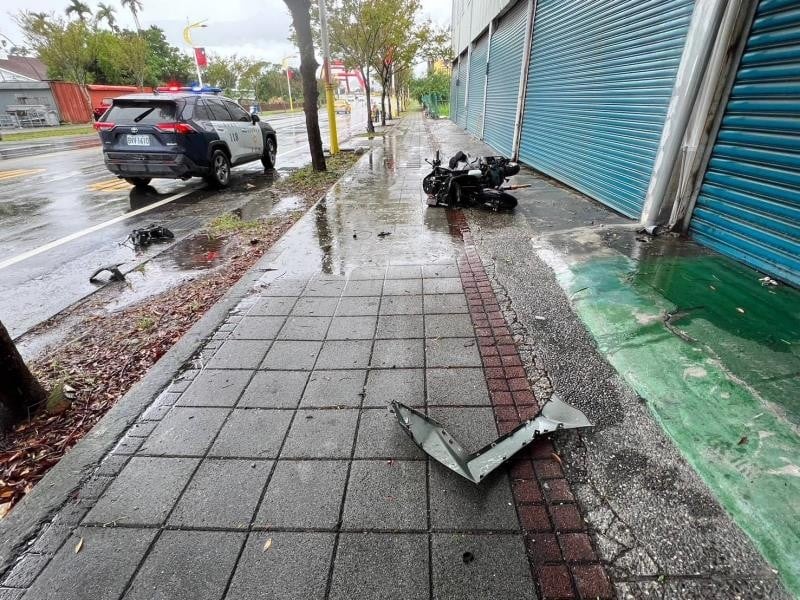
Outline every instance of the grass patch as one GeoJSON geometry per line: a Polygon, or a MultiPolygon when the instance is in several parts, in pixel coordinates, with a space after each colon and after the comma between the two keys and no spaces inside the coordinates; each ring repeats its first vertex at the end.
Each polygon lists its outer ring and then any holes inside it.
{"type": "Polygon", "coordinates": [[[22,141],[55,137],[64,137],[84,135],[94,133],[94,129],[92,125],[76,125],[72,126],[65,126],[53,129],[33,130],[11,133],[4,135],[2,141],[22,141]]]}
{"type": "Polygon", "coordinates": [[[313,200],[344,174],[358,159],[358,155],[352,152],[341,152],[334,156],[326,157],[326,171],[316,172],[310,164],[297,170],[277,181],[273,188],[277,192],[288,192],[292,194],[299,194],[306,196],[308,200],[313,200]]]}
{"type": "Polygon", "coordinates": [[[242,220],[240,216],[232,213],[226,213],[215,218],[209,223],[208,227],[211,232],[216,235],[224,235],[254,229],[260,226],[259,220],[242,220]]]}

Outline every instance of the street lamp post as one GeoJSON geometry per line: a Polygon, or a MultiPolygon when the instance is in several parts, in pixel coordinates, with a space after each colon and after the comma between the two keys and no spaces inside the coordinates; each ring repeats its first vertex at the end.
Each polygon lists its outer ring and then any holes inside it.
{"type": "Polygon", "coordinates": [[[323,58],[323,70],[325,82],[326,102],[329,121],[330,139],[330,150],[332,155],[338,154],[339,150],[337,129],[336,125],[333,89],[333,84],[331,80],[330,65],[330,57],[329,46],[326,11],[324,3],[325,0],[319,0],[320,25],[322,42],[323,58]]]}
{"type": "Polygon", "coordinates": [[[195,50],[191,37],[191,30],[195,28],[203,28],[207,27],[206,22],[208,20],[203,20],[192,24],[188,24],[183,31],[183,36],[185,43],[191,47],[198,80],[198,86],[203,87],[201,71],[197,58],[197,53],[195,50]]]}

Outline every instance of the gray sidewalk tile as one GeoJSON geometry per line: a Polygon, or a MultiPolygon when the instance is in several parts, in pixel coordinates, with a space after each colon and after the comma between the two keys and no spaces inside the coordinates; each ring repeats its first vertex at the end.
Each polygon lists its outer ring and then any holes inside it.
{"type": "Polygon", "coordinates": [[[386,266],[376,267],[360,267],[353,270],[350,274],[350,280],[364,280],[375,279],[380,280],[384,279],[386,271],[386,266]]]}
{"type": "Polygon", "coordinates": [[[343,280],[335,280],[320,279],[316,280],[312,280],[306,287],[303,293],[303,296],[310,297],[333,297],[337,298],[342,295],[346,282],[343,280]]]}
{"type": "Polygon", "coordinates": [[[319,317],[293,316],[288,318],[285,324],[276,338],[280,340],[323,340],[330,323],[332,317],[319,317]]]}
{"type": "Polygon", "coordinates": [[[328,573],[335,537],[333,533],[257,532],[250,535],[235,572],[226,600],[263,600],[269,598],[285,600],[322,600],[325,595],[328,573]],[[269,542],[269,549],[264,549],[269,542]]]}
{"type": "Polygon", "coordinates": [[[289,425],[293,414],[292,410],[235,409],[224,424],[208,455],[218,457],[273,458],[277,456],[289,425]]]}
{"type": "Polygon", "coordinates": [[[482,368],[463,368],[441,369],[432,368],[427,370],[427,405],[464,405],[487,406],[492,405],[487,387],[485,376],[482,368]]]}
{"type": "Polygon", "coordinates": [[[274,339],[284,322],[286,317],[280,316],[245,316],[239,323],[230,335],[230,339],[270,340],[274,339]]]}
{"type": "Polygon", "coordinates": [[[296,408],[309,375],[309,371],[259,371],[255,375],[243,394],[237,406],[241,407],[282,408],[296,408]]]}
{"type": "Polygon", "coordinates": [[[341,409],[323,410],[298,410],[281,454],[281,458],[349,458],[351,455],[359,410],[353,409],[341,409]]]}
{"type": "Polygon", "coordinates": [[[377,317],[373,316],[353,316],[351,317],[334,317],[327,335],[327,339],[335,340],[338,339],[344,340],[359,339],[373,339],[376,328],[377,317]]]}
{"type": "Polygon", "coordinates": [[[355,456],[361,458],[406,459],[417,459],[424,458],[425,454],[417,447],[399,426],[395,415],[386,408],[362,409],[356,446],[355,456]]]}
{"type": "Polygon", "coordinates": [[[459,277],[460,273],[457,265],[451,264],[429,264],[427,265],[423,265],[423,277],[426,278],[442,277],[446,278],[455,277],[459,277]]]}
{"type": "Polygon", "coordinates": [[[481,530],[500,530],[519,531],[519,524],[509,481],[505,473],[495,472],[478,486],[431,460],[429,472],[430,516],[432,529],[481,530]]]}
{"type": "Polygon", "coordinates": [[[125,600],[217,600],[222,596],[246,537],[244,533],[215,531],[179,531],[167,530],[162,533],[134,579],[125,600]]]}
{"type": "Polygon", "coordinates": [[[324,342],[316,364],[316,369],[365,369],[369,364],[372,345],[372,340],[358,340],[336,341],[331,340],[324,342]]]}
{"type": "Polygon", "coordinates": [[[372,368],[420,368],[425,366],[424,343],[422,339],[380,339],[375,341],[371,363],[372,368]]]}
{"type": "Polygon", "coordinates": [[[432,538],[431,555],[431,565],[433,581],[433,594],[434,598],[451,599],[472,598],[528,600],[536,600],[535,586],[531,574],[531,570],[521,535],[498,535],[433,534],[432,538]],[[463,556],[465,552],[470,552],[474,558],[471,562],[465,563],[463,556]]]}
{"type": "Polygon", "coordinates": [[[348,466],[347,461],[305,460],[280,460],[277,464],[255,521],[255,526],[260,527],[333,529],[338,523],[348,466]]]}
{"type": "Polygon", "coordinates": [[[443,314],[466,313],[468,312],[466,297],[464,294],[439,294],[435,295],[424,295],[424,310],[425,314],[443,314]]]}
{"type": "Polygon", "coordinates": [[[143,525],[158,525],[162,524],[189,480],[200,459],[144,457],[133,457],[89,512],[85,519],[86,523],[98,524],[143,525]]]}
{"type": "Polygon", "coordinates": [[[166,415],[140,449],[140,454],[159,455],[192,456],[203,455],[220,429],[230,410],[226,408],[204,408],[174,407],[171,411],[166,415]]]}
{"type": "Polygon", "coordinates": [[[422,278],[422,267],[417,265],[390,265],[387,270],[386,275],[386,279],[405,279],[422,278]]]}
{"type": "Polygon", "coordinates": [[[410,406],[425,406],[424,373],[423,369],[382,369],[380,370],[372,370],[368,373],[364,406],[379,407],[386,407],[394,400],[410,406]]]}
{"type": "Polygon", "coordinates": [[[261,364],[261,369],[278,370],[310,370],[314,365],[321,347],[323,343],[316,341],[289,341],[277,340],[272,346],[261,364]]]}
{"type": "Polygon", "coordinates": [[[281,279],[267,283],[259,293],[263,296],[299,296],[307,285],[307,280],[303,279],[281,279]]]}
{"type": "Polygon", "coordinates": [[[423,285],[423,293],[427,295],[438,294],[461,294],[464,292],[461,280],[458,276],[451,278],[433,278],[425,279],[423,285]]]}
{"type": "Polygon", "coordinates": [[[123,528],[79,528],[69,537],[51,562],[33,584],[25,597],[32,600],[117,600],[127,584],[156,534],[158,530],[123,528]],[[83,542],[79,553],[74,551],[81,538],[83,542]]]}
{"type": "Polygon", "coordinates": [[[300,297],[292,310],[291,315],[296,316],[332,316],[336,310],[339,301],[339,297],[300,297]]]}
{"type": "Polygon", "coordinates": [[[412,296],[383,296],[380,308],[380,315],[419,315],[423,314],[422,295],[414,295],[412,296]]]}
{"type": "Polygon", "coordinates": [[[399,296],[418,295],[422,294],[422,279],[388,279],[384,281],[383,290],[383,295],[388,296],[399,296]]]}
{"type": "Polygon", "coordinates": [[[26,591],[25,589],[16,588],[0,587],[0,600],[21,600],[26,591]]]}
{"type": "Polygon", "coordinates": [[[343,297],[336,309],[336,316],[376,316],[378,313],[378,309],[380,302],[380,297],[343,297]]]}
{"type": "Polygon", "coordinates": [[[422,315],[384,315],[379,317],[376,334],[376,338],[383,339],[418,338],[424,337],[423,324],[423,319],[422,315]]]}
{"type": "Polygon", "coordinates": [[[248,313],[248,316],[284,316],[290,313],[297,300],[297,297],[265,297],[255,303],[248,313]]]}
{"type": "Polygon", "coordinates": [[[480,407],[456,408],[452,407],[429,407],[428,414],[433,418],[439,421],[447,430],[453,436],[458,440],[467,451],[476,451],[497,439],[498,433],[493,410],[490,406],[480,407]]]}
{"type": "Polygon", "coordinates": [[[429,596],[429,574],[428,539],[426,534],[341,533],[337,551],[330,593],[330,600],[427,600],[429,596]]]}
{"type": "Polygon", "coordinates": [[[468,314],[450,314],[446,315],[438,314],[432,314],[425,317],[425,337],[433,338],[456,337],[473,337],[475,333],[471,319],[468,314]]]}
{"type": "Polygon", "coordinates": [[[212,369],[256,369],[266,354],[272,342],[267,340],[228,340],[216,351],[205,367],[212,369]]]}
{"type": "Polygon", "coordinates": [[[234,406],[253,375],[253,371],[247,370],[222,370],[206,369],[201,372],[192,382],[185,392],[179,398],[177,404],[181,406],[234,406]]]}
{"type": "Polygon", "coordinates": [[[272,467],[272,461],[234,460],[206,459],[200,465],[168,520],[169,525],[181,527],[203,528],[248,529],[272,467]]]}
{"type": "Polygon", "coordinates": [[[345,297],[372,296],[380,296],[383,286],[382,281],[378,279],[373,279],[371,280],[352,280],[348,282],[344,290],[343,295],[345,297]]]}
{"type": "Polygon", "coordinates": [[[318,407],[351,406],[358,407],[362,400],[367,372],[363,370],[343,370],[323,371],[319,370],[311,374],[300,404],[303,408],[318,407]]]}
{"type": "MultiPolygon", "coordinates": [[[[40,573],[49,561],[51,557],[49,555],[28,553],[17,562],[6,576],[3,582],[3,586],[16,587],[29,587],[40,573]]],[[[2,599],[2,594],[0,594],[0,600],[2,599]]]]}
{"type": "Polygon", "coordinates": [[[482,363],[476,338],[433,338],[425,340],[425,347],[427,366],[432,368],[439,367],[481,367],[482,363]]]}
{"type": "Polygon", "coordinates": [[[348,529],[380,529],[384,530],[403,529],[427,530],[426,466],[424,461],[364,461],[352,462],[347,489],[342,526],[348,529]]]}

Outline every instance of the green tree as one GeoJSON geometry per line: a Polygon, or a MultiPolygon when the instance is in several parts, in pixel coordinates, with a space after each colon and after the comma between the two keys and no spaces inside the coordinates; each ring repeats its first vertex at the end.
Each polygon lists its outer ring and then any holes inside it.
{"type": "Polygon", "coordinates": [[[151,27],[139,33],[146,40],[149,48],[147,77],[145,81],[145,85],[155,86],[171,82],[179,82],[186,83],[194,78],[194,67],[192,59],[175,46],[170,45],[167,41],[163,30],[155,26],[151,27]]]}
{"type": "Polygon", "coordinates": [[[98,24],[102,21],[106,22],[112,31],[117,31],[116,20],[115,14],[116,10],[113,6],[101,2],[97,6],[95,13],[95,20],[98,24]]]}
{"type": "Polygon", "coordinates": [[[15,18],[22,31],[29,46],[47,66],[49,77],[60,78],[82,84],[93,82],[92,71],[97,59],[97,37],[84,21],[80,20],[69,22],[54,16],[41,20],[41,15],[28,12],[20,12],[15,18]]]}
{"type": "Polygon", "coordinates": [[[92,12],[89,6],[79,0],[70,0],[65,12],[66,16],[69,17],[73,15],[77,16],[78,21],[85,22],[87,15],[91,15],[92,12]]]}
{"type": "Polygon", "coordinates": [[[137,31],[141,31],[142,30],[140,22],[138,18],[138,14],[142,11],[143,7],[141,0],[121,0],[121,5],[128,8],[132,14],[137,31]]]}
{"type": "Polygon", "coordinates": [[[315,171],[326,171],[326,166],[319,124],[317,105],[319,95],[316,74],[318,64],[315,57],[314,44],[311,21],[311,0],[284,0],[290,12],[292,19],[292,24],[301,60],[300,71],[302,77],[303,93],[303,101],[307,134],[312,161],[312,165],[315,171]]]}

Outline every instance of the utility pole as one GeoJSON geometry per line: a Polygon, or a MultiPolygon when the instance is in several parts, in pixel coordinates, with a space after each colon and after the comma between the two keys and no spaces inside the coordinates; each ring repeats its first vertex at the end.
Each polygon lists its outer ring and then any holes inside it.
{"type": "Polygon", "coordinates": [[[325,82],[327,113],[328,112],[330,136],[330,149],[332,156],[339,153],[338,137],[335,114],[333,87],[330,70],[330,58],[326,11],[324,2],[326,0],[319,0],[319,10],[323,57],[323,70],[325,82]]]}

